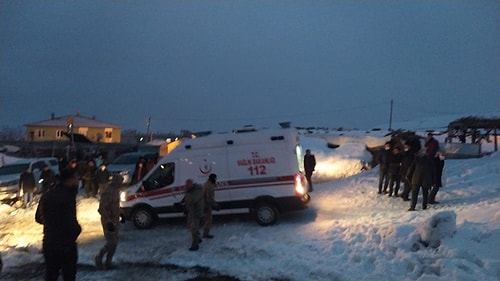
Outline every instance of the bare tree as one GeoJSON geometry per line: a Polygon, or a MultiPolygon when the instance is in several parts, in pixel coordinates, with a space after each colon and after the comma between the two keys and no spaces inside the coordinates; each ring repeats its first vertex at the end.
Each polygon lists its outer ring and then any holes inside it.
{"type": "Polygon", "coordinates": [[[11,127],[5,126],[1,128],[0,133],[0,141],[21,141],[23,140],[25,135],[23,127],[11,127]]]}

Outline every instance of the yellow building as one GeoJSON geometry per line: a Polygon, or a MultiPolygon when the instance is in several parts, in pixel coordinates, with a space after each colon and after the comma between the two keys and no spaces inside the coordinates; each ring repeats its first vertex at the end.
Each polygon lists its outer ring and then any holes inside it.
{"type": "Polygon", "coordinates": [[[69,115],[58,117],[52,114],[50,119],[42,121],[24,125],[26,128],[26,139],[29,141],[39,142],[44,141],[69,141],[71,135],[79,137],[84,136],[89,140],[93,142],[108,143],[120,143],[121,139],[121,128],[118,126],[96,120],[95,117],[90,118],[82,116],[78,113],[75,115],[69,115]]]}

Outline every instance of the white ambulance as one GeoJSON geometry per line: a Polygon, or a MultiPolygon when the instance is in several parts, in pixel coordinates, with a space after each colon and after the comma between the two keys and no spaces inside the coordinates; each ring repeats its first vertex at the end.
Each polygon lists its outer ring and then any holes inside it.
{"type": "Polygon", "coordinates": [[[221,209],[213,215],[251,212],[259,224],[265,226],[276,223],[282,211],[307,209],[310,199],[303,171],[303,154],[297,130],[293,128],[265,129],[258,129],[254,127],[245,127],[232,133],[214,134],[185,140],[162,158],[158,162],[142,181],[125,189],[120,195],[120,206],[123,219],[132,221],[138,229],[150,228],[158,218],[183,216],[184,209],[181,203],[184,196],[184,184],[187,179],[192,179],[203,186],[211,173],[216,174],[218,182],[215,191],[215,198],[221,209]]]}

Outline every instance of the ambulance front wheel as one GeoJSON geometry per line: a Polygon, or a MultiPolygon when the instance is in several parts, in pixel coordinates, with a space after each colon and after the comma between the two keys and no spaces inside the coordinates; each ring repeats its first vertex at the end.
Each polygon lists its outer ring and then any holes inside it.
{"type": "Polygon", "coordinates": [[[137,229],[148,229],[152,227],[155,221],[155,216],[151,209],[146,207],[138,207],[133,211],[131,215],[131,219],[137,229]]]}
{"type": "Polygon", "coordinates": [[[262,226],[267,226],[275,224],[278,221],[279,217],[279,212],[277,208],[274,204],[267,202],[261,202],[256,206],[255,213],[255,218],[258,224],[262,226]]]}

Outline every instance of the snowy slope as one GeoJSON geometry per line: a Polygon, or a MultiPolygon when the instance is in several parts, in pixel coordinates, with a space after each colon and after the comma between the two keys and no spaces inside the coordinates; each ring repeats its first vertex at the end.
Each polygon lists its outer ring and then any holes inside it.
{"type": "MultiPolygon", "coordinates": [[[[183,220],[163,220],[151,230],[137,230],[128,222],[121,229],[119,246],[115,258],[119,268],[108,271],[97,271],[93,269],[92,259],[104,242],[97,212],[98,201],[78,198],[78,217],[84,231],[79,238],[79,265],[78,280],[186,280],[200,274],[200,266],[210,273],[233,276],[241,280],[443,280],[500,280],[500,270],[500,152],[479,159],[459,160],[446,160],[443,179],[444,185],[436,198],[442,203],[421,211],[420,200],[416,212],[407,212],[408,202],[377,194],[378,168],[360,173],[360,160],[367,156],[363,150],[353,144],[333,150],[327,148],[325,143],[315,138],[304,138],[303,143],[315,153],[318,161],[315,190],[312,194],[312,203],[309,209],[284,215],[276,226],[262,228],[246,216],[217,218],[213,229],[214,239],[204,240],[198,252],[189,252],[190,237],[183,220]]],[[[43,274],[41,249],[42,227],[33,221],[35,209],[19,209],[6,205],[0,205],[0,249],[4,263],[4,270],[0,276],[2,280],[39,280],[43,274]],[[32,272],[28,275],[25,268],[31,268],[32,272]]]]}

